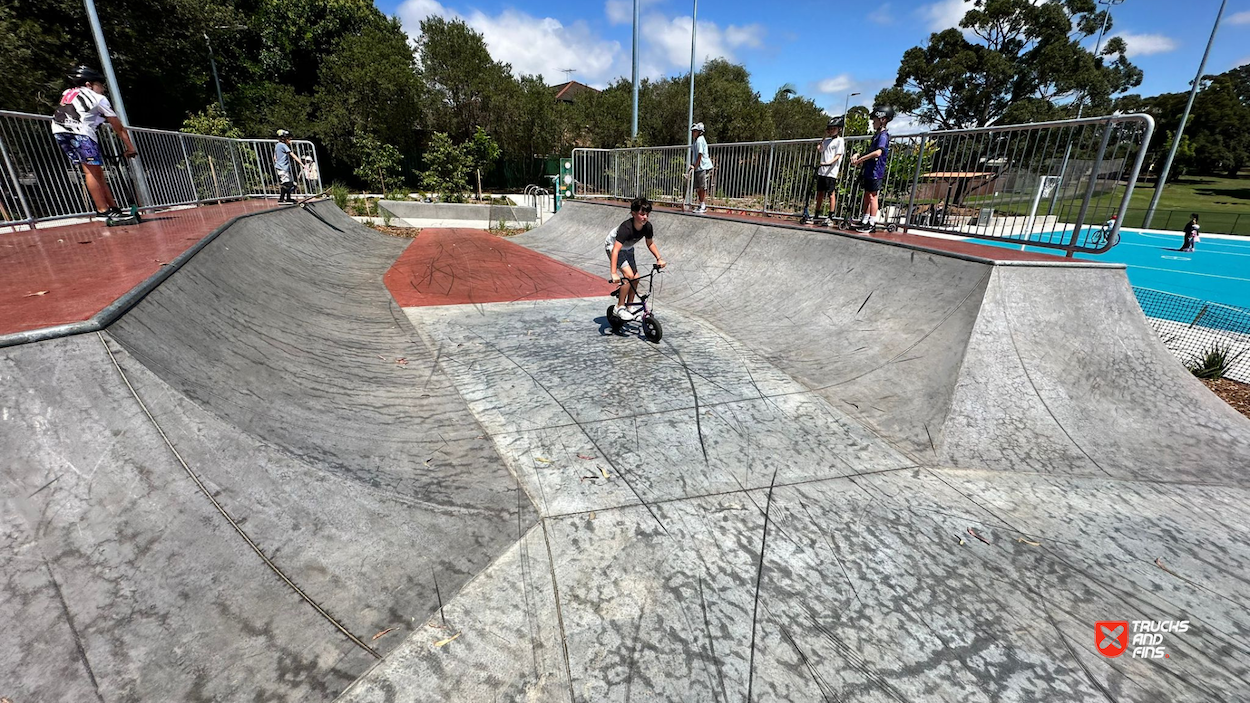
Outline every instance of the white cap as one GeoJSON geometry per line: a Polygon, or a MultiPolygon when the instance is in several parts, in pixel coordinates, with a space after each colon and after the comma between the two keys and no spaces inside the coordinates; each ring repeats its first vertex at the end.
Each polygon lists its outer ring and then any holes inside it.
{"type": "Polygon", "coordinates": [[[696,122],[690,127],[691,131],[698,131],[703,132],[705,131],[703,122],[696,122]]]}

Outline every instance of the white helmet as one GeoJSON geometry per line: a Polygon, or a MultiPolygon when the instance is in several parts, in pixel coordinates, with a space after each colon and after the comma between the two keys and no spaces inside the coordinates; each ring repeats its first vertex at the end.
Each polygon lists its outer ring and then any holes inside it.
{"type": "Polygon", "coordinates": [[[283,129],[278,129],[276,133],[279,139],[290,137],[291,135],[290,131],[283,129]]]}
{"type": "Polygon", "coordinates": [[[701,122],[695,122],[690,129],[693,131],[705,132],[704,124],[701,122]]]}

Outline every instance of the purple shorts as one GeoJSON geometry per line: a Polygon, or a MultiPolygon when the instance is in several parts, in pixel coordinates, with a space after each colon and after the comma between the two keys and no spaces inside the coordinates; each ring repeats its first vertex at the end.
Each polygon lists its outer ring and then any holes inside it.
{"type": "Polygon", "coordinates": [[[57,143],[74,165],[102,166],[103,162],[97,142],[89,137],[71,133],[54,133],[57,143]]]}

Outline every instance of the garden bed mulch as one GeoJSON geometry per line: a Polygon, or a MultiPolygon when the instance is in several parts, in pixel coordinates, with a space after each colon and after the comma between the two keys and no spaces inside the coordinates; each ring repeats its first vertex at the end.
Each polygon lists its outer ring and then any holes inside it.
{"type": "Polygon", "coordinates": [[[375,224],[369,226],[382,233],[395,237],[412,239],[417,237],[421,231],[421,228],[403,227],[399,227],[375,224]]]}
{"type": "Polygon", "coordinates": [[[1250,384],[1242,383],[1228,379],[1210,380],[1203,379],[1203,383],[1222,399],[1237,411],[1250,418],[1250,384]]]}

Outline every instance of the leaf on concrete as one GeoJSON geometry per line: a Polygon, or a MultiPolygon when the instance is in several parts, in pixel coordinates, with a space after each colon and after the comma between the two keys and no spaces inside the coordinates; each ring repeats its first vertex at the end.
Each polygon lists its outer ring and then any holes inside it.
{"type": "Polygon", "coordinates": [[[595,459],[595,457],[579,453],[578,455],[577,453],[578,458],[585,460],[591,460],[595,459]]]}
{"type": "Polygon", "coordinates": [[[393,627],[389,627],[374,635],[371,641],[375,641],[396,629],[393,627]]]}
{"type": "Polygon", "coordinates": [[[1039,542],[1029,540],[1022,537],[1019,537],[1017,540],[1018,543],[1022,543],[1030,546],[1039,547],[1041,546],[1041,543],[1039,542]]]}
{"type": "Polygon", "coordinates": [[[36,297],[45,295],[50,291],[44,290],[43,291],[39,291],[32,293],[27,294],[22,297],[36,297]]]}
{"type": "Polygon", "coordinates": [[[398,357],[395,361],[396,364],[401,365],[406,365],[410,362],[404,357],[398,357]]]}
{"type": "Polygon", "coordinates": [[[609,479],[610,477],[609,473],[601,466],[598,466],[599,469],[604,479],[609,479]]]}
{"type": "Polygon", "coordinates": [[[1180,575],[1166,566],[1162,561],[1160,557],[1155,560],[1155,565],[1164,571],[1174,576],[1180,577],[1180,575]]]}
{"type": "Polygon", "coordinates": [[[543,457],[538,456],[534,457],[534,461],[545,464],[551,464],[552,461],[543,457]]]}
{"type": "Polygon", "coordinates": [[[440,640],[434,644],[434,648],[440,648],[445,646],[451,642],[457,639],[462,633],[458,632],[456,634],[450,637],[440,640]]]}
{"type": "Polygon", "coordinates": [[[968,534],[986,544],[991,544],[988,540],[979,534],[970,526],[967,530],[968,534]]]}

